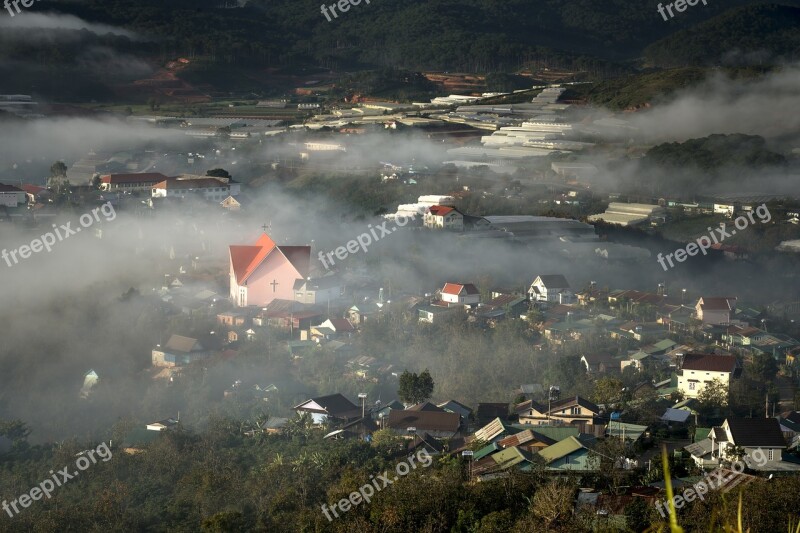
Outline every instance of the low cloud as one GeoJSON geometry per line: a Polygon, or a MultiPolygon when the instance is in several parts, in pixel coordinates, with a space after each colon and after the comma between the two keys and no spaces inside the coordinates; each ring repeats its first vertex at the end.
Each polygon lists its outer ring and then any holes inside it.
{"type": "Polygon", "coordinates": [[[85,30],[100,36],[111,34],[117,36],[123,36],[133,39],[138,38],[136,33],[117,27],[105,24],[89,22],[73,15],[49,13],[33,13],[24,11],[12,17],[0,17],[0,28],[6,29],[71,30],[85,30]]]}

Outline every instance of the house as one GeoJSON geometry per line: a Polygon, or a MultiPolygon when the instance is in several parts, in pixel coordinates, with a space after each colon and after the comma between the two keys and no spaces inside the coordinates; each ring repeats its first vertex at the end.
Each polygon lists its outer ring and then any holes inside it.
{"type": "Polygon", "coordinates": [[[239,307],[255,306],[264,307],[276,299],[294,300],[295,294],[294,288],[297,281],[308,278],[311,246],[279,246],[264,232],[254,245],[233,245],[229,247],[230,271],[230,297],[232,302],[239,307]]]}
{"type": "Polygon", "coordinates": [[[50,199],[52,195],[51,191],[44,187],[28,184],[24,184],[21,188],[25,191],[27,198],[27,203],[30,205],[34,205],[38,203],[46,203],[50,199]]]}
{"type": "Polygon", "coordinates": [[[363,303],[355,304],[348,309],[348,318],[353,325],[360,326],[364,324],[367,320],[380,314],[382,308],[383,307],[376,302],[368,301],[364,301],[363,303]]]}
{"type": "Polygon", "coordinates": [[[696,398],[705,385],[715,379],[719,380],[726,388],[730,385],[731,380],[737,368],[737,361],[735,356],[704,354],[685,354],[680,370],[678,374],[678,388],[687,398],[696,398]]]}
{"type": "Polygon", "coordinates": [[[424,449],[428,455],[441,455],[446,449],[445,443],[425,433],[413,439],[409,440],[406,451],[409,455],[417,452],[417,450],[424,449]]]}
{"type": "Polygon", "coordinates": [[[600,413],[599,406],[579,396],[568,398],[549,403],[549,407],[530,400],[521,403],[516,406],[515,411],[519,417],[520,424],[543,425],[572,425],[578,427],[581,431],[585,431],[587,427],[593,425],[594,420],[600,413]]]}
{"type": "MultiPolygon", "coordinates": [[[[738,459],[736,454],[740,451],[744,453],[744,460],[747,467],[755,470],[770,471],[792,469],[788,464],[781,464],[783,460],[782,453],[787,447],[778,419],[772,418],[727,418],[720,427],[713,427],[706,438],[684,447],[698,466],[703,468],[719,466],[721,460],[734,461],[738,459]]],[[[800,466],[794,466],[800,470],[800,466]]]]}
{"type": "Polygon", "coordinates": [[[558,442],[532,430],[528,429],[519,432],[496,441],[500,448],[505,448],[515,446],[532,452],[536,452],[551,445],[558,442]]]}
{"type": "Polygon", "coordinates": [[[411,433],[421,436],[426,433],[435,438],[452,438],[458,434],[461,423],[460,415],[454,413],[426,411],[390,410],[386,426],[402,436],[411,433]]]}
{"type": "Polygon", "coordinates": [[[689,419],[692,414],[692,412],[688,410],[671,408],[667,408],[665,412],[660,419],[661,420],[668,423],[686,423],[689,419]]]}
{"type": "Polygon", "coordinates": [[[305,340],[302,335],[306,330],[310,330],[313,324],[319,323],[323,319],[324,314],[318,311],[312,306],[289,300],[279,299],[275,299],[259,312],[253,319],[254,326],[268,326],[291,331],[301,331],[301,336],[301,340],[305,340]]]}
{"type": "Polygon", "coordinates": [[[323,439],[332,439],[337,440],[355,438],[363,438],[378,430],[378,425],[374,422],[370,416],[366,416],[348,422],[339,428],[324,435],[323,439]]]}
{"type": "Polygon", "coordinates": [[[438,404],[438,407],[444,410],[444,411],[459,414],[462,420],[462,422],[466,422],[472,412],[470,408],[459,402],[454,400],[449,400],[446,402],[438,404]]]}
{"type": "Polygon", "coordinates": [[[668,339],[664,339],[653,344],[646,346],[635,352],[628,355],[626,359],[620,362],[620,369],[623,370],[627,367],[631,366],[640,371],[644,370],[646,366],[653,365],[666,365],[669,361],[667,352],[676,348],[678,344],[668,339]]]}
{"type": "Polygon", "coordinates": [[[476,461],[472,466],[471,473],[476,476],[481,480],[489,480],[500,475],[513,468],[520,471],[528,471],[532,469],[534,465],[534,455],[530,452],[519,447],[509,447],[495,452],[476,461]]]}
{"type": "Polygon", "coordinates": [[[416,411],[439,412],[446,412],[445,410],[434,404],[430,402],[427,401],[405,408],[410,411],[416,411]]]}
{"type": "Polygon", "coordinates": [[[235,311],[228,311],[226,312],[220,313],[216,316],[218,324],[230,327],[241,327],[246,326],[249,322],[249,317],[247,313],[235,311]]]}
{"type": "Polygon", "coordinates": [[[147,423],[146,429],[150,431],[157,431],[174,430],[178,428],[179,424],[179,419],[169,418],[148,424],[147,423]]]}
{"type": "Polygon", "coordinates": [[[121,174],[109,174],[100,176],[100,190],[105,191],[150,191],[156,184],[173,179],[175,179],[160,173],[125,173],[121,174]]]}
{"type": "Polygon", "coordinates": [[[149,444],[156,441],[160,436],[160,430],[148,430],[147,428],[138,427],[131,430],[123,439],[120,447],[125,454],[133,455],[144,452],[149,444]]]}
{"type": "Polygon", "coordinates": [[[631,321],[624,323],[609,331],[611,337],[617,339],[627,339],[642,342],[648,341],[654,337],[662,336],[668,333],[668,328],[665,328],[664,325],[656,322],[639,322],[631,321]]]}
{"type": "Polygon", "coordinates": [[[289,419],[282,417],[270,417],[262,426],[265,433],[270,434],[281,434],[289,421],[289,419]]]}
{"type": "Polygon", "coordinates": [[[736,312],[736,307],[737,297],[701,297],[695,306],[695,312],[696,318],[705,324],[718,325],[731,323],[736,312]]]}
{"type": "Polygon", "coordinates": [[[476,420],[479,425],[483,425],[496,418],[499,418],[503,420],[509,420],[509,404],[504,402],[484,402],[478,404],[475,415],[476,420]]]}
{"type": "Polygon", "coordinates": [[[25,191],[17,187],[10,185],[0,183],[0,206],[16,208],[18,205],[27,204],[27,195],[25,191]]]}
{"type": "Polygon", "coordinates": [[[99,380],[99,375],[93,370],[91,370],[85,374],[84,378],[84,382],[82,387],[80,391],[80,398],[88,398],[90,395],[92,390],[97,384],[99,380]]]}
{"type": "Polygon", "coordinates": [[[355,327],[346,319],[340,317],[335,319],[328,319],[320,324],[311,328],[311,337],[318,342],[321,340],[331,340],[337,338],[349,338],[355,331],[355,327]]]}
{"type": "Polygon", "coordinates": [[[494,295],[491,300],[479,308],[476,315],[481,318],[489,320],[496,320],[508,317],[513,318],[525,317],[529,309],[528,302],[526,297],[513,294],[494,295]]]}
{"type": "Polygon", "coordinates": [[[480,293],[476,287],[470,283],[466,284],[446,283],[441,291],[441,300],[447,303],[466,305],[474,305],[480,303],[480,293]]]}
{"type": "Polygon", "coordinates": [[[520,432],[522,430],[511,425],[508,421],[503,418],[498,417],[490,421],[474,432],[474,438],[478,441],[488,443],[492,443],[520,432]]]}
{"type": "Polygon", "coordinates": [[[376,418],[381,421],[387,417],[388,417],[390,411],[395,410],[404,410],[405,406],[397,400],[393,400],[385,405],[381,405],[378,403],[376,403],[376,408],[377,410],[373,412],[376,418]]]}
{"type": "Polygon", "coordinates": [[[569,304],[573,302],[574,296],[566,279],[563,275],[541,275],[536,277],[528,290],[529,298],[532,301],[557,303],[562,304],[569,304]]]}
{"type": "Polygon", "coordinates": [[[789,449],[793,450],[800,446],[800,411],[793,411],[785,416],[777,418],[781,427],[781,429],[788,444],[789,449]]]}
{"type": "Polygon", "coordinates": [[[628,355],[626,359],[620,361],[620,370],[623,371],[627,367],[631,366],[638,371],[643,371],[644,369],[645,361],[651,358],[651,355],[641,350],[636,352],[628,355]]]}
{"type": "Polygon", "coordinates": [[[330,395],[312,398],[295,406],[294,409],[298,414],[310,413],[314,424],[321,424],[330,419],[333,420],[349,421],[361,417],[362,412],[362,408],[354,404],[340,393],[330,395]]]}
{"type": "Polygon", "coordinates": [[[335,275],[330,275],[319,278],[307,279],[297,279],[294,285],[294,299],[299,302],[312,305],[322,304],[326,304],[337,301],[344,293],[344,288],[340,278],[335,275]]]}
{"type": "Polygon", "coordinates": [[[485,230],[489,229],[490,225],[489,221],[483,217],[464,214],[463,217],[464,229],[467,231],[476,231],[485,230]]]}
{"type": "Polygon", "coordinates": [[[239,211],[242,206],[241,202],[232,196],[228,196],[228,197],[221,201],[220,204],[221,207],[229,211],[239,211]]]}
{"type": "Polygon", "coordinates": [[[184,175],[162,181],[152,186],[151,193],[152,198],[178,198],[197,197],[217,203],[221,202],[230,196],[237,196],[240,192],[240,184],[232,181],[228,178],[190,175],[184,175]]]}
{"type": "Polygon", "coordinates": [[[163,347],[159,346],[152,351],[152,365],[158,367],[172,367],[188,365],[198,360],[204,359],[210,356],[209,351],[196,339],[173,334],[168,341],[163,347]]]}
{"type": "Polygon", "coordinates": [[[458,307],[453,307],[438,305],[421,305],[417,307],[418,318],[419,322],[423,322],[433,324],[439,323],[444,318],[449,315],[453,315],[457,314],[460,308],[458,307]]]}
{"type": "Polygon", "coordinates": [[[552,445],[538,451],[537,457],[544,460],[545,470],[552,471],[568,471],[587,472],[596,471],[599,465],[592,464],[589,459],[589,450],[576,436],[570,436],[552,445]]]}
{"type": "Polygon", "coordinates": [[[615,358],[609,353],[603,352],[599,353],[595,352],[591,352],[581,356],[581,363],[585,366],[587,373],[598,374],[602,374],[610,371],[617,370],[620,366],[620,361],[615,358]]]}
{"type": "Polygon", "coordinates": [[[434,205],[426,209],[423,220],[424,227],[432,229],[445,229],[457,231],[464,231],[464,218],[463,214],[453,207],[438,205],[434,205]]]}

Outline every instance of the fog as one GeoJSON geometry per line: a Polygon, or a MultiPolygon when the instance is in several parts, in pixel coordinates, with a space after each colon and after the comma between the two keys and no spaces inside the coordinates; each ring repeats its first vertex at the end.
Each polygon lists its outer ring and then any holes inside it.
{"type": "MultiPolygon", "coordinates": [[[[253,243],[265,223],[278,244],[313,244],[312,263],[319,274],[323,271],[316,255],[344,245],[381,221],[331,198],[325,191],[292,193],[272,179],[264,187],[245,189],[245,208],[240,216],[223,216],[221,212],[184,214],[161,211],[145,216],[121,207],[113,220],[105,220],[11,267],[0,260],[3,341],[0,347],[0,418],[23,418],[34,428],[33,441],[94,435],[125,415],[154,420],[173,415],[184,405],[219,405],[220,396],[176,397],[173,389],[149,379],[150,351],[170,333],[187,334],[185,319],[160,315],[157,291],[174,276],[195,289],[211,289],[227,297],[228,245],[253,243]],[[102,379],[96,396],[87,401],[77,398],[84,374],[94,368],[102,379]],[[132,287],[142,298],[119,300],[132,287]],[[95,237],[94,229],[102,229],[102,238],[95,237]]],[[[617,262],[596,257],[564,255],[566,244],[557,242],[524,245],[506,240],[464,238],[405,229],[395,232],[339,263],[354,297],[375,296],[383,286],[389,299],[433,292],[447,281],[479,283],[483,288],[526,288],[538,274],[563,273],[577,291],[594,281],[600,287],[654,290],[664,282],[670,291],[686,287],[690,295],[736,295],[760,306],[778,298],[799,297],[786,291],[795,271],[787,261],[774,260],[769,277],[754,271],[752,266],[706,257],[664,273],[653,257],[657,251],[673,252],[677,244],[633,236],[626,243],[644,247],[654,253],[649,261],[617,262]]],[[[348,150],[329,159],[312,159],[309,167],[329,176],[361,176],[364,181],[378,179],[380,161],[431,167],[447,158],[446,145],[432,142],[420,134],[392,135],[385,131],[365,136],[330,136],[325,133],[295,134],[246,144],[190,139],[181,132],[115,118],[50,118],[16,123],[0,132],[0,160],[5,168],[28,159],[50,162],[61,159],[70,164],[92,150],[97,152],[134,151],[155,146],[161,151],[221,148],[221,155],[185,168],[197,174],[222,166],[243,182],[263,176],[269,163],[295,158],[306,140],[341,142],[348,150]]],[[[756,82],[739,82],[716,76],[700,88],[681,92],[673,101],[640,114],[626,115],[647,142],[683,140],[715,133],[750,133],[778,140],[793,139],[798,119],[786,110],[796,109],[798,70],[794,66],[756,82]]],[[[37,228],[6,224],[0,227],[0,248],[13,251],[67,220],[75,227],[83,207],[57,220],[44,219],[37,228]]],[[[423,194],[449,194],[459,185],[437,177],[409,190],[404,204],[423,194]]],[[[223,388],[235,372],[227,361],[210,372],[209,380],[223,388]]],[[[789,192],[797,192],[796,181],[780,173],[762,177],[770,188],[780,183],[789,192]]],[[[20,168],[1,177],[35,183],[43,177],[20,168]]],[[[185,414],[188,420],[201,424],[206,413],[196,408],[185,414]]],[[[624,167],[625,179],[636,179],[637,168],[624,167]]],[[[622,177],[606,169],[609,186],[622,177]]],[[[268,382],[284,378],[278,373],[262,378],[268,382]]]]}
{"type": "Polygon", "coordinates": [[[110,35],[137,39],[141,38],[135,33],[125,29],[105,24],[89,22],[73,15],[64,14],[29,12],[22,8],[22,12],[11,16],[0,18],[0,26],[5,33],[7,29],[17,29],[25,31],[12,33],[15,39],[43,42],[49,42],[68,39],[78,39],[79,35],[57,30],[86,31],[101,36],[110,35]]]}
{"type": "Polygon", "coordinates": [[[800,66],[793,64],[755,80],[732,79],[720,70],[698,86],[679,91],[670,101],[640,113],[631,114],[627,118],[639,130],[642,140],[654,143],[679,141],[706,136],[713,133],[741,133],[761,136],[775,140],[789,140],[796,144],[800,133],[800,116],[793,112],[800,104],[800,66]]]}

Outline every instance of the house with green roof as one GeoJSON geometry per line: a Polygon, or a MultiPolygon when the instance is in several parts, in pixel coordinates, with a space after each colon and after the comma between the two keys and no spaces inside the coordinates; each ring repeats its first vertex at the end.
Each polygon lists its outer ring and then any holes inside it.
{"type": "MultiPolygon", "coordinates": [[[[507,471],[513,468],[522,471],[530,471],[534,466],[534,455],[530,452],[519,447],[513,446],[495,452],[487,456],[485,453],[479,460],[477,451],[474,457],[475,461],[472,467],[472,473],[482,480],[486,480],[505,475],[507,471]]],[[[479,451],[491,450],[497,445],[493,444],[479,451]]]]}
{"type": "Polygon", "coordinates": [[[591,464],[589,460],[589,449],[585,447],[583,443],[574,436],[570,436],[550,446],[539,451],[537,455],[544,461],[546,470],[551,471],[565,471],[592,472],[597,470],[597,465],[591,464]]]}

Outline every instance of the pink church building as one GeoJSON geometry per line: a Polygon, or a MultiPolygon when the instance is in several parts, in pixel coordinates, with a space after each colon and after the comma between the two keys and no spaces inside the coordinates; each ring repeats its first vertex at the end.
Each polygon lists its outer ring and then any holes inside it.
{"type": "Polygon", "coordinates": [[[294,283],[308,278],[311,252],[310,246],[279,246],[264,232],[254,245],[230,245],[230,298],[238,307],[255,306],[263,307],[276,299],[294,300],[294,283]]]}

